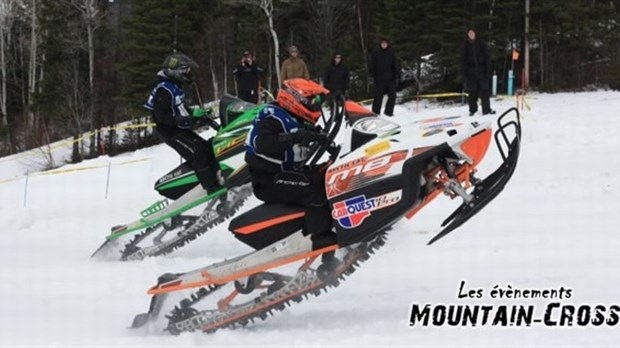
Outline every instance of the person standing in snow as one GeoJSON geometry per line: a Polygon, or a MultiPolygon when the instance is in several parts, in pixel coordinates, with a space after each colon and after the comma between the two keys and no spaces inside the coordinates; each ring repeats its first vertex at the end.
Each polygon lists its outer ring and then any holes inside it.
{"type": "Polygon", "coordinates": [[[336,53],[333,57],[331,64],[327,68],[325,72],[324,77],[323,83],[325,87],[329,90],[331,95],[341,94],[345,96],[349,87],[350,75],[348,68],[343,64],[342,56],[340,53],[336,53]]]}
{"type": "Polygon", "coordinates": [[[240,63],[233,71],[233,75],[235,75],[237,79],[238,89],[238,97],[243,100],[251,103],[258,104],[259,96],[260,79],[264,69],[255,62],[252,55],[249,51],[244,52],[240,63]]]}
{"type": "Polygon", "coordinates": [[[461,49],[461,74],[465,90],[468,95],[469,113],[471,117],[478,111],[477,99],[480,98],[481,102],[483,115],[491,114],[495,114],[495,111],[491,109],[490,104],[489,86],[491,74],[491,57],[487,46],[485,42],[476,37],[476,31],[472,28],[467,30],[464,43],[461,49]]]}
{"type": "Polygon", "coordinates": [[[387,94],[388,98],[384,111],[384,115],[392,117],[396,100],[396,88],[399,77],[400,70],[396,56],[390,46],[387,38],[380,39],[380,47],[372,52],[369,61],[368,67],[370,75],[374,82],[374,93],[373,98],[372,111],[377,114],[381,114],[381,109],[384,95],[387,94]]]}
{"type": "Polygon", "coordinates": [[[281,69],[281,76],[282,82],[286,80],[297,78],[309,79],[309,74],[307,66],[305,62],[299,56],[299,52],[296,46],[290,46],[289,51],[290,57],[285,60],[282,64],[281,69]]]}

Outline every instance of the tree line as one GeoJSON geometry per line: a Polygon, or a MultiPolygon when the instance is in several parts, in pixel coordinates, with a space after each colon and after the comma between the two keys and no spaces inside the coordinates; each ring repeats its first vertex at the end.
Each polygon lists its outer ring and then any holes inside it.
{"type": "MultiPolygon", "coordinates": [[[[261,86],[275,93],[279,84],[279,63],[286,58],[289,45],[297,45],[313,79],[319,80],[334,53],[341,53],[351,73],[350,97],[362,100],[370,95],[367,61],[368,53],[378,47],[380,37],[388,37],[402,67],[401,86],[415,93],[461,90],[459,51],[467,28],[473,27],[489,46],[500,89],[505,90],[507,71],[514,68],[516,78],[515,85],[520,87],[523,56],[513,62],[512,50],[523,52],[526,38],[530,48],[529,89],[544,91],[576,90],[593,87],[620,88],[620,0],[556,0],[532,1],[529,13],[529,33],[525,38],[525,0],[157,0],[0,0],[0,156],[40,146],[62,138],[79,136],[87,131],[146,116],[143,105],[165,56],[173,52],[184,52],[200,64],[196,88],[192,92],[194,101],[216,100],[225,93],[236,94],[235,81],[231,73],[244,51],[251,51],[265,70],[261,86]]],[[[94,134],[87,148],[75,144],[73,160],[99,156],[104,149],[115,152],[114,133],[104,138],[94,134]]]]}

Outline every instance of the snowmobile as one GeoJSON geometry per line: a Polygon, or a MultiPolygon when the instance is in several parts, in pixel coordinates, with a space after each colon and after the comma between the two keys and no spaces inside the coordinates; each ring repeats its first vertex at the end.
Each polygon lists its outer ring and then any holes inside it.
{"type": "MultiPolygon", "coordinates": [[[[252,193],[249,173],[244,161],[244,144],[254,119],[264,106],[246,102],[226,94],[219,101],[219,125],[209,117],[205,119],[217,132],[213,139],[214,151],[226,180],[227,188],[208,195],[200,185],[197,176],[187,164],[183,163],[160,178],[155,184],[155,189],[166,198],[156,202],[142,211],[140,219],[131,223],[113,227],[105,242],[90,257],[98,255],[110,255],[123,261],[130,260],[141,260],[147,257],[167,254],[185,245],[218,224],[233,216],[252,193]],[[190,215],[182,213],[206,203],[205,207],[200,215],[190,215]],[[127,242],[127,236],[134,236],[127,242]]],[[[346,117],[349,122],[377,115],[349,99],[346,103],[346,117]]]]}
{"type": "Polygon", "coordinates": [[[209,195],[201,186],[196,175],[187,163],[183,163],[157,180],[154,189],[165,198],[154,203],[142,211],[140,219],[124,225],[113,227],[106,240],[92,255],[110,255],[121,260],[140,260],[150,256],[167,254],[185,245],[214,226],[224,221],[235,213],[252,193],[249,173],[244,161],[244,143],[253,121],[263,106],[246,102],[229,95],[224,95],[219,103],[219,124],[210,117],[206,117],[205,121],[218,132],[213,138],[213,148],[226,181],[226,187],[209,195]],[[182,214],[190,210],[206,203],[205,209],[198,215],[182,214]]]}
{"type": "Polygon", "coordinates": [[[387,241],[387,233],[393,225],[404,217],[409,219],[443,193],[449,197],[462,199],[462,204],[440,224],[444,228],[427,243],[435,243],[473,217],[501,192],[515,171],[520,151],[521,127],[519,112],[514,107],[497,116],[464,117],[460,116],[431,118],[400,125],[383,118],[361,118],[350,129],[350,149],[341,155],[343,145],[336,146],[334,140],[341,127],[344,101],[339,99],[325,128],[330,142],[315,146],[315,153],[307,165],[315,165],[327,156],[325,183],[336,239],[336,243],[317,245],[303,229],[304,207],[282,204],[262,204],[234,218],[228,228],[238,240],[252,247],[255,251],[188,272],[163,274],[148,292],[152,296],[148,312],[136,315],[131,326],[135,328],[146,326],[163,329],[173,334],[189,331],[212,332],[225,327],[243,326],[281,310],[312,295],[318,296],[329,287],[335,287],[387,241]],[[493,137],[502,163],[486,178],[479,178],[476,168],[486,155],[493,137]],[[167,321],[157,318],[179,297],[181,301],[166,315],[167,321]],[[190,289],[195,289],[188,297],[182,298],[190,289]]]}

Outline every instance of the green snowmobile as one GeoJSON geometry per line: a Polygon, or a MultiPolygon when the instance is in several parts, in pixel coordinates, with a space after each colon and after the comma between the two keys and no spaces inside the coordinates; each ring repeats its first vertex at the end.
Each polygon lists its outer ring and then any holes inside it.
{"type": "Polygon", "coordinates": [[[167,254],[185,245],[214,226],[233,216],[252,193],[249,173],[244,160],[244,144],[253,120],[264,106],[246,102],[229,95],[224,95],[219,103],[219,125],[209,118],[208,122],[218,131],[213,140],[214,152],[220,164],[222,172],[226,180],[226,187],[211,194],[207,193],[200,184],[195,172],[184,162],[157,180],[155,188],[165,199],[156,202],[142,211],[140,219],[127,224],[113,227],[106,240],[91,256],[104,255],[123,260],[141,260],[147,257],[167,254]],[[200,215],[185,215],[186,211],[206,203],[205,207],[200,215]]]}

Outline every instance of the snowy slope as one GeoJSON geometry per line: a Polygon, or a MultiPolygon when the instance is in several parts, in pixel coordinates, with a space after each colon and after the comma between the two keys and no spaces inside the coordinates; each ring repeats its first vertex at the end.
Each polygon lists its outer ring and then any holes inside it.
{"type": "MultiPolygon", "coordinates": [[[[156,179],[178,163],[178,155],[164,145],[113,158],[105,157],[62,168],[64,173],[29,175],[25,194],[26,176],[10,179],[31,169],[32,165],[16,158],[0,159],[0,214],[4,226],[0,231],[0,346],[248,346],[380,346],[464,346],[619,345],[620,324],[552,327],[541,324],[529,326],[409,326],[411,305],[533,305],[539,318],[550,301],[566,305],[618,305],[620,301],[620,233],[620,197],[620,137],[616,134],[620,126],[620,93],[600,92],[532,95],[528,100],[532,109],[524,112],[522,154],[514,177],[499,198],[461,228],[431,247],[425,244],[439,229],[439,224],[456,204],[441,197],[413,220],[402,220],[389,235],[388,243],[335,290],[303,302],[263,322],[239,330],[221,330],[208,336],[200,333],[171,336],[152,330],[128,330],[134,314],[146,311],[149,299],[145,292],[161,273],[187,271],[249,250],[220,226],[184,248],[166,257],[128,263],[93,261],[88,257],[100,245],[111,226],[134,220],[140,210],[159,198],[151,186],[156,179]],[[492,299],[489,293],[497,285],[503,289],[572,289],[570,299],[492,299]],[[481,289],[482,298],[458,299],[461,282],[465,282],[464,289],[481,289]],[[111,172],[106,198],[107,169],[111,172]]],[[[416,104],[397,105],[395,121],[467,113],[465,105],[447,108],[425,107],[416,112],[416,104]]],[[[499,112],[514,105],[512,98],[491,102],[499,112]]],[[[245,207],[258,203],[253,198],[245,207]]]]}

